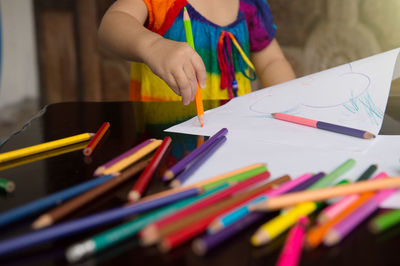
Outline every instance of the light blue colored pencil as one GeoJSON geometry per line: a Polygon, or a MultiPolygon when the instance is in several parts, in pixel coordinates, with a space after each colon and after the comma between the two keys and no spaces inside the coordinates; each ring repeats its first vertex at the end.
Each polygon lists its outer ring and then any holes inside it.
{"type": "Polygon", "coordinates": [[[97,186],[109,180],[115,176],[111,175],[108,175],[102,177],[96,178],[88,181],[60,191],[45,197],[39,199],[21,206],[2,213],[0,215],[0,228],[11,223],[27,217],[38,213],[80,194],[97,186]]]}

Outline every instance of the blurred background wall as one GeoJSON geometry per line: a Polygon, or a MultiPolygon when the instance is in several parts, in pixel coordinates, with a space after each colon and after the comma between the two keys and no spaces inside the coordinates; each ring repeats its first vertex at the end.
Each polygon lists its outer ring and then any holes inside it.
{"type": "MultiPolygon", "coordinates": [[[[97,28],[104,12],[115,0],[0,0],[2,17],[2,37],[3,67],[0,91],[0,128],[2,121],[15,121],[19,115],[32,115],[38,106],[63,101],[85,100],[90,101],[111,101],[128,100],[129,64],[106,51],[99,43],[97,37],[97,28]]],[[[400,47],[400,0],[268,0],[278,28],[277,38],[299,77],[395,48],[400,47]]],[[[400,82],[395,80],[392,86],[391,95],[400,95],[400,82]]]]}

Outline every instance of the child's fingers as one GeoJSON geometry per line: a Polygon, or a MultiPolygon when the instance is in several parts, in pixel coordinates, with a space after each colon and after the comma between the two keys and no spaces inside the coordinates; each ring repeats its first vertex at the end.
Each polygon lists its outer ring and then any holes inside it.
{"type": "Polygon", "coordinates": [[[181,96],[181,93],[178,85],[176,81],[174,76],[171,74],[169,74],[167,79],[165,81],[172,90],[179,96],[181,96]]]}
{"type": "Polygon", "coordinates": [[[172,73],[172,74],[174,77],[180,92],[181,93],[182,101],[184,105],[188,105],[190,103],[192,96],[191,84],[190,83],[186,76],[186,75],[183,69],[178,69],[173,72],[172,73]]]}
{"type": "Polygon", "coordinates": [[[206,69],[203,61],[200,56],[196,53],[192,56],[191,60],[194,70],[196,74],[197,81],[198,81],[200,86],[202,89],[206,88],[207,80],[206,69]]]}
{"type": "Polygon", "coordinates": [[[197,80],[195,71],[192,64],[189,62],[186,64],[185,64],[183,69],[190,84],[191,93],[191,100],[192,102],[195,98],[196,93],[197,89],[197,80]]]}

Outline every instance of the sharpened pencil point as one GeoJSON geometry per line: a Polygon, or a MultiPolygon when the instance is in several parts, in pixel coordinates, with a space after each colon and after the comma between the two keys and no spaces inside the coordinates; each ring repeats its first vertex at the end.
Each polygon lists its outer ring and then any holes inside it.
{"type": "Polygon", "coordinates": [[[168,181],[174,178],[174,173],[172,171],[168,170],[164,173],[163,178],[163,180],[166,181],[168,181]]]}
{"type": "Polygon", "coordinates": [[[177,188],[181,186],[181,182],[178,180],[176,179],[172,181],[170,185],[171,188],[177,188]]]}
{"type": "Polygon", "coordinates": [[[207,251],[206,246],[203,240],[201,239],[196,239],[196,240],[192,242],[192,249],[195,254],[200,256],[205,255],[207,251]]]}
{"type": "Polygon", "coordinates": [[[50,216],[45,214],[45,215],[40,216],[37,220],[36,219],[32,225],[33,229],[40,229],[49,226],[53,224],[53,220],[50,216]]]}
{"type": "Polygon", "coordinates": [[[137,191],[131,191],[128,195],[128,200],[132,202],[137,202],[141,197],[140,193],[137,191]]]}

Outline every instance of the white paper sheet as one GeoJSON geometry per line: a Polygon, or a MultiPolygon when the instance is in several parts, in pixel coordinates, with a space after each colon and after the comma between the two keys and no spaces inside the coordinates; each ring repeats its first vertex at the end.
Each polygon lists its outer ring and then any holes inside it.
{"type": "MultiPolygon", "coordinates": [[[[320,149],[305,149],[300,147],[288,145],[284,145],[271,142],[251,142],[239,135],[233,135],[229,133],[226,143],[221,146],[190,178],[184,185],[190,184],[246,166],[256,163],[266,163],[273,179],[288,173],[293,179],[305,173],[316,173],[322,171],[328,173],[345,161],[350,158],[356,159],[356,165],[338,180],[345,179],[354,180],[358,177],[372,164],[377,164],[378,168],[377,172],[383,171],[387,172],[389,176],[400,176],[400,136],[378,136],[372,146],[366,153],[352,152],[338,150],[324,151],[320,149]]],[[[383,203],[384,207],[400,208],[400,192],[383,203]]]]}
{"type": "Polygon", "coordinates": [[[279,144],[326,149],[339,149],[364,152],[369,148],[374,141],[361,139],[277,120],[271,117],[270,113],[282,112],[340,125],[366,130],[377,134],[381,127],[389,93],[392,77],[397,75],[394,71],[400,48],[327,70],[235,98],[223,106],[216,108],[205,113],[205,124],[203,128],[200,127],[196,117],[168,129],[165,131],[210,136],[225,126],[230,132],[236,134],[241,134],[254,141],[261,141],[265,140],[279,144]]]}

